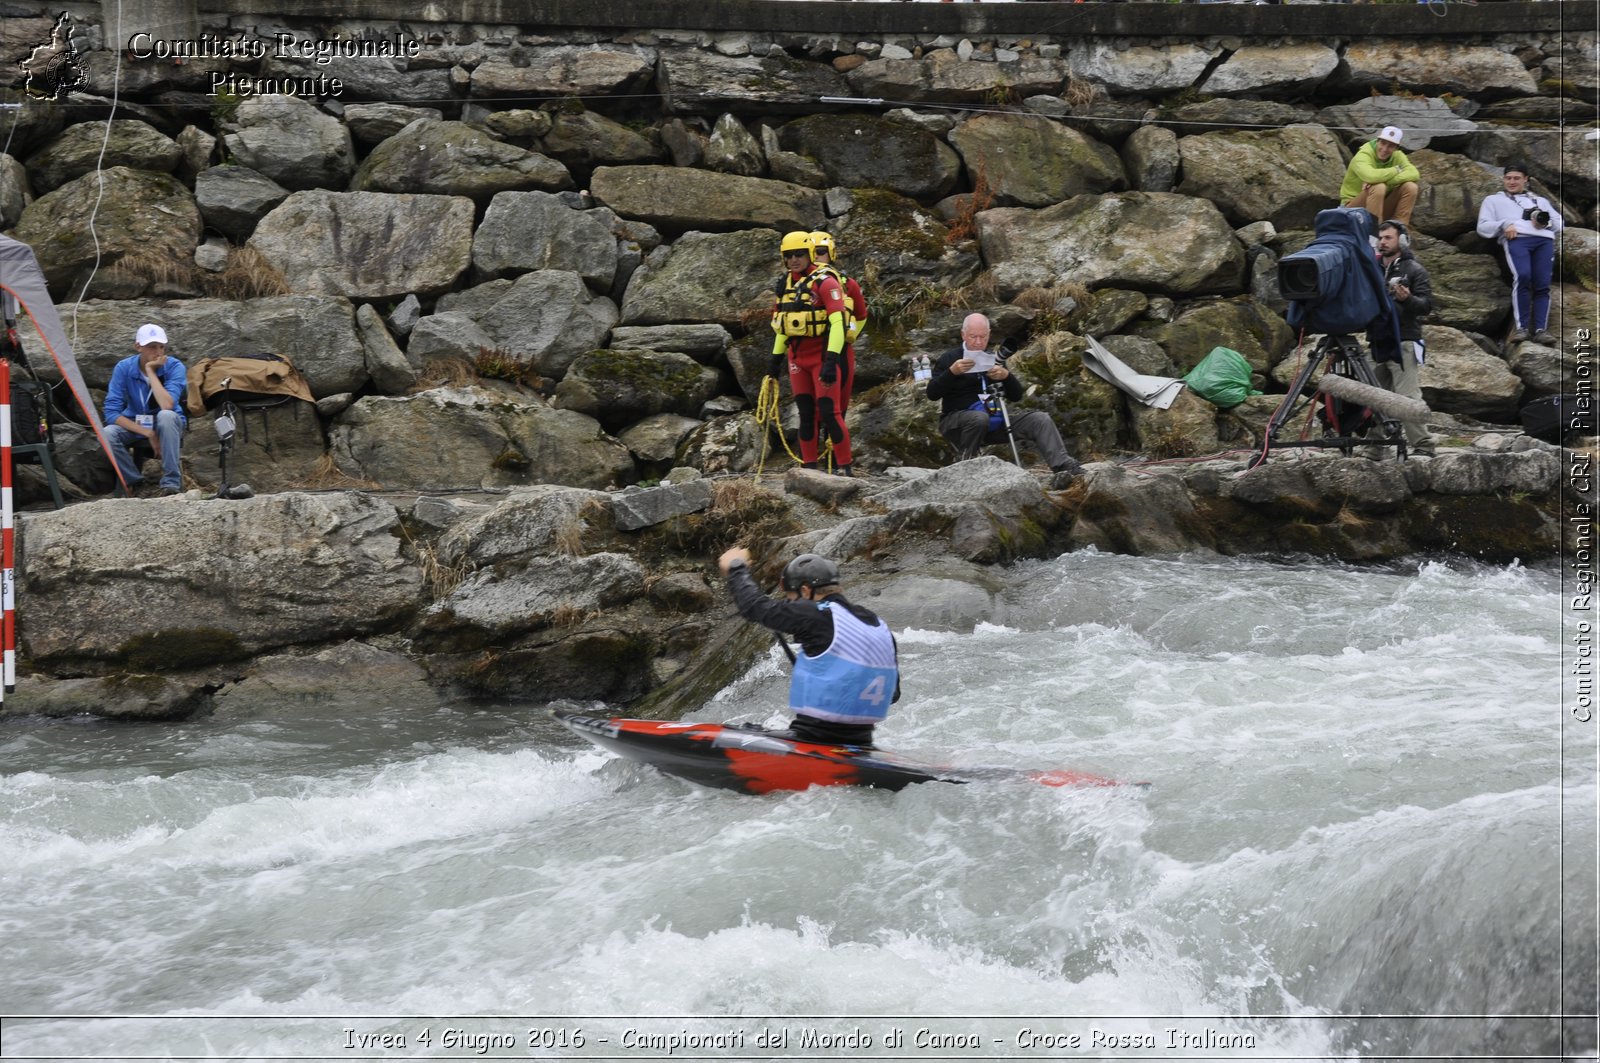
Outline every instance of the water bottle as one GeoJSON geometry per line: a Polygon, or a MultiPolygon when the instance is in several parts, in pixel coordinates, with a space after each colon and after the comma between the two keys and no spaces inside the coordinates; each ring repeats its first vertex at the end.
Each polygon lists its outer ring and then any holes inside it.
{"type": "Polygon", "coordinates": [[[924,354],[913,358],[913,376],[916,381],[923,382],[931,379],[931,363],[929,357],[924,354]]]}

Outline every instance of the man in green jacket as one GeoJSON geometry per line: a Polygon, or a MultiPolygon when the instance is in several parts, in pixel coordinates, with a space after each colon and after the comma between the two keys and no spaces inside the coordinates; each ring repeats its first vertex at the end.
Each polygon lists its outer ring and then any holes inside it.
{"type": "Polygon", "coordinates": [[[1375,139],[1364,144],[1353,157],[1344,176],[1339,195],[1343,207],[1364,207],[1379,221],[1394,219],[1409,227],[1418,192],[1419,172],[1398,147],[1404,134],[1398,127],[1388,126],[1383,128],[1375,139]]]}

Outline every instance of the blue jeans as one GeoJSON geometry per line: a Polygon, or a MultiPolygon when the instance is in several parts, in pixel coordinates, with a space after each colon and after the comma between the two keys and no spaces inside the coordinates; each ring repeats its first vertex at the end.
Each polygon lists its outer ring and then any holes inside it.
{"type": "MultiPolygon", "coordinates": [[[[180,454],[181,441],[184,429],[184,421],[176,412],[163,410],[156,415],[154,426],[161,450],[162,472],[160,483],[161,488],[181,489],[180,454]]],[[[146,437],[111,423],[104,428],[105,436],[124,482],[130,488],[139,483],[142,478],[140,470],[134,461],[131,449],[136,443],[147,443],[146,437]]]]}

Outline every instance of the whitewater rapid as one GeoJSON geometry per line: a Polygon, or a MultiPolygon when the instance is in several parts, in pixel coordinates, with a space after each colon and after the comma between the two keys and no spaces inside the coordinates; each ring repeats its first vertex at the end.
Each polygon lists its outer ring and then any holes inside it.
{"type": "MultiPolygon", "coordinates": [[[[539,706],[393,705],[354,720],[302,705],[252,718],[151,725],[29,720],[0,724],[0,988],[4,1057],[81,1056],[371,1058],[1349,1058],[1417,1054],[1594,1055],[1593,1022],[1558,1018],[1595,1008],[1595,738],[1566,719],[1561,700],[1562,605],[1557,571],[1437,561],[1368,569],[1309,562],[1129,558],[1086,552],[1010,567],[993,616],[970,631],[900,631],[906,694],[879,739],[898,753],[956,763],[1076,768],[1152,784],[1148,790],[1059,790],[1023,784],[921,785],[895,794],[838,788],[759,798],[697,788],[599,753],[554,726],[539,706]]],[[[784,665],[776,650],[690,718],[776,722],[783,718],[784,665]]]]}

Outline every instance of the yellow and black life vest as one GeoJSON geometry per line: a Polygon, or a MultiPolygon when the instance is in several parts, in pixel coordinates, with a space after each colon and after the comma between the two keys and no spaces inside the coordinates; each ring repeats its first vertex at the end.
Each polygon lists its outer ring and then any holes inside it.
{"type": "Polygon", "coordinates": [[[820,336],[828,333],[830,312],[820,304],[820,297],[816,290],[817,283],[830,275],[817,268],[796,280],[792,273],[785,273],[775,286],[777,304],[772,321],[774,330],[786,337],[795,338],[820,336]]]}

